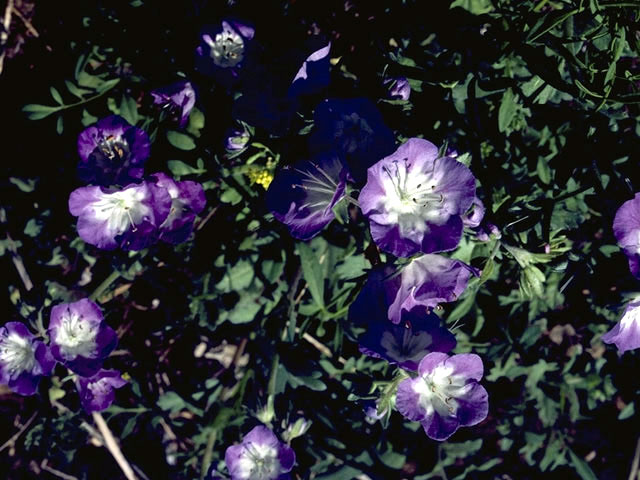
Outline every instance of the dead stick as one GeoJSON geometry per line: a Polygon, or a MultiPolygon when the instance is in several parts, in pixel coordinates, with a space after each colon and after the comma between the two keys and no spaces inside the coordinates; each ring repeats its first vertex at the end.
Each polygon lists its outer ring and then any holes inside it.
{"type": "MultiPolygon", "coordinates": [[[[11,22],[11,17],[13,9],[13,0],[7,0],[7,4],[5,10],[3,21],[3,30],[0,34],[0,47],[4,47],[8,40],[9,30],[11,22]]],[[[3,48],[0,57],[0,74],[2,73],[3,69],[5,55],[6,49],[3,48]]]]}
{"type": "Polygon", "coordinates": [[[137,479],[130,465],[122,453],[112,433],[101,414],[98,412],[93,412],[92,415],[97,426],[105,441],[105,445],[116,461],[128,480],[137,480],[137,479]]]}
{"type": "Polygon", "coordinates": [[[0,448],[0,453],[6,448],[10,446],[15,444],[16,440],[20,437],[33,421],[38,414],[37,410],[20,428],[17,432],[4,443],[0,448]]]}

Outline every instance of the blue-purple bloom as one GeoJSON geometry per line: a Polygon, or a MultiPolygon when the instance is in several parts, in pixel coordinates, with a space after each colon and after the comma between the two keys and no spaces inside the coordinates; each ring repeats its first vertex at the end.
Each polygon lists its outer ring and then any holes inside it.
{"type": "Polygon", "coordinates": [[[76,377],[75,381],[81,403],[87,413],[101,411],[109,407],[113,402],[115,398],[115,394],[114,390],[126,385],[127,381],[122,378],[120,372],[116,370],[107,370],[101,369],[94,375],[90,377],[76,377]]]}
{"type": "Polygon", "coordinates": [[[158,238],[166,242],[174,244],[178,244],[187,240],[193,230],[194,222],[197,215],[204,209],[206,202],[204,191],[202,185],[193,181],[175,181],[163,173],[157,173],[151,176],[155,177],[157,186],[165,189],[169,194],[171,198],[171,206],[169,214],[166,218],[158,227],[158,238]]]}
{"type": "Polygon", "coordinates": [[[617,346],[619,353],[624,353],[625,351],[640,348],[640,298],[636,298],[628,304],[620,321],[608,332],[601,337],[603,342],[609,344],[613,343],[617,346]]]}
{"type": "Polygon", "coordinates": [[[405,77],[395,77],[393,78],[388,78],[384,83],[388,88],[388,92],[389,96],[393,99],[398,99],[406,101],[410,98],[411,88],[408,79],[405,77]]]}
{"type": "Polygon", "coordinates": [[[365,98],[352,98],[350,99],[328,99],[318,105],[314,113],[314,127],[309,140],[309,146],[312,152],[322,152],[335,151],[343,157],[348,167],[351,178],[359,185],[364,184],[368,168],[382,158],[392,153],[395,147],[395,138],[393,132],[384,124],[382,116],[373,103],[365,98]]]}
{"type": "Polygon", "coordinates": [[[469,169],[461,163],[447,157],[438,157],[438,149],[433,143],[418,138],[411,138],[392,154],[384,158],[368,169],[367,183],[360,192],[359,201],[363,213],[369,220],[373,240],[383,250],[399,257],[407,257],[420,252],[431,253],[453,250],[458,244],[463,232],[463,215],[470,209],[475,197],[475,178],[469,169]]]}
{"type": "Polygon", "coordinates": [[[98,186],[81,187],[72,192],[69,199],[69,209],[71,214],[78,217],[77,228],[79,236],[86,242],[102,249],[112,250],[119,246],[127,250],[139,250],[148,246],[155,238],[156,229],[168,218],[172,204],[172,199],[167,189],[148,182],[130,185],[121,190],[110,192],[98,186]]]}
{"type": "Polygon", "coordinates": [[[220,27],[207,29],[200,35],[200,43],[196,50],[196,68],[204,74],[215,76],[218,81],[228,86],[237,78],[248,53],[249,42],[253,39],[255,32],[254,28],[239,21],[227,20],[221,22],[220,27]]]}
{"type": "Polygon", "coordinates": [[[168,86],[157,89],[150,92],[153,98],[153,103],[167,112],[170,117],[178,123],[180,127],[184,127],[187,123],[190,114],[196,102],[196,93],[190,82],[186,81],[181,81],[168,86]]]}
{"type": "Polygon", "coordinates": [[[124,185],[141,179],[144,173],[144,165],[150,154],[150,139],[144,131],[130,124],[120,116],[113,115],[100,120],[81,132],[78,138],[77,145],[80,161],[78,165],[78,174],[84,182],[107,186],[115,184],[124,185]]]}
{"type": "Polygon", "coordinates": [[[630,271],[636,278],[640,278],[640,192],[635,194],[634,198],[623,203],[617,211],[613,223],[613,232],[619,244],[628,258],[630,271]]]}
{"type": "Polygon", "coordinates": [[[117,345],[117,336],[114,330],[108,326],[104,320],[100,308],[93,302],[86,298],[76,302],[57,305],[52,308],[48,333],[51,345],[51,351],[55,359],[79,375],[86,377],[90,377],[96,374],[101,368],[104,360],[117,345]]]}
{"type": "Polygon", "coordinates": [[[264,426],[257,426],[250,431],[239,444],[228,447],[225,453],[225,461],[232,480],[283,480],[289,477],[288,473],[292,470],[295,460],[295,453],[288,445],[281,443],[273,432],[264,426]]]}
{"type": "Polygon", "coordinates": [[[304,161],[284,168],[277,172],[267,191],[267,206],[277,219],[288,226],[292,236],[302,240],[308,240],[320,232],[334,218],[333,207],[344,197],[347,172],[341,160],[337,155],[330,153],[316,156],[313,160],[304,161]]]}
{"type": "Polygon", "coordinates": [[[426,254],[411,261],[398,271],[392,266],[388,266],[382,269],[372,271],[361,293],[365,297],[371,295],[384,299],[389,320],[394,323],[400,323],[401,314],[403,310],[410,310],[415,306],[421,306],[426,309],[436,307],[438,304],[455,301],[465,289],[471,275],[478,275],[477,271],[461,261],[434,254],[426,254]]]}
{"type": "Polygon", "coordinates": [[[445,353],[430,353],[421,360],[418,369],[418,377],[402,381],[399,385],[396,398],[396,409],[409,420],[420,421],[428,437],[438,441],[447,440],[459,427],[476,425],[485,419],[488,413],[488,395],[485,389],[478,383],[483,375],[483,364],[479,356],[474,354],[462,354],[450,356],[445,353]]]}
{"type": "Polygon", "coordinates": [[[0,328],[0,384],[5,384],[15,392],[21,395],[31,395],[35,393],[39,382],[42,377],[50,374],[55,362],[48,347],[41,341],[37,340],[28,330],[25,325],[19,322],[8,322],[0,328]]]}

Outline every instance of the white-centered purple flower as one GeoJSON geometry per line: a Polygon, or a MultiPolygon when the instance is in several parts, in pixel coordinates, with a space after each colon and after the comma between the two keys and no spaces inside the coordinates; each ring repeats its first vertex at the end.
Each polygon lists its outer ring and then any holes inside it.
{"type": "Polygon", "coordinates": [[[101,369],[94,375],[90,377],[76,377],[75,381],[81,403],[87,413],[101,411],[109,407],[113,402],[115,398],[115,389],[121,388],[129,382],[123,379],[119,371],[115,370],[107,370],[101,369]]]}
{"type": "Polygon", "coordinates": [[[93,183],[106,186],[115,184],[124,185],[140,179],[144,173],[144,165],[150,154],[150,139],[144,131],[130,124],[120,116],[113,115],[100,120],[94,125],[88,127],[80,133],[77,143],[78,152],[80,159],[78,170],[80,178],[88,183],[93,183]]]}
{"type": "Polygon", "coordinates": [[[308,240],[320,232],[335,216],[332,209],[344,196],[347,172],[340,158],[334,154],[324,154],[316,157],[310,161],[304,161],[284,168],[277,172],[267,191],[267,206],[277,219],[287,225],[293,237],[303,240],[308,240]]]}
{"type": "Polygon", "coordinates": [[[77,228],[79,236],[86,242],[102,249],[114,249],[119,246],[127,250],[139,250],[148,246],[155,238],[156,229],[168,218],[172,204],[172,199],[167,189],[148,182],[130,185],[121,190],[109,192],[98,186],[81,187],[72,192],[69,199],[69,209],[71,214],[78,217],[77,228]]]}
{"type": "Polygon", "coordinates": [[[285,474],[291,471],[295,462],[295,452],[287,445],[280,442],[272,431],[263,426],[257,426],[246,435],[240,444],[228,447],[225,453],[225,461],[232,480],[278,480],[286,478],[285,474]]]}
{"type": "Polygon", "coordinates": [[[483,375],[483,364],[479,356],[474,354],[462,354],[450,356],[445,353],[430,353],[421,360],[418,369],[418,377],[402,381],[399,385],[396,398],[396,409],[409,420],[420,421],[428,437],[438,441],[447,440],[459,427],[476,425],[485,419],[488,413],[488,395],[485,389],[478,383],[483,375]]]}
{"type": "Polygon", "coordinates": [[[171,206],[169,214],[163,222],[158,226],[158,238],[168,243],[177,244],[181,243],[187,240],[191,234],[196,216],[204,209],[206,201],[204,190],[201,184],[193,181],[175,181],[163,173],[157,173],[151,176],[155,177],[157,186],[166,189],[171,198],[171,206]]]}
{"type": "Polygon", "coordinates": [[[42,342],[38,340],[30,333],[25,325],[19,322],[9,322],[0,327],[0,384],[5,384],[15,392],[21,395],[31,395],[35,393],[41,377],[50,374],[55,362],[48,347],[42,342]]]}
{"type": "Polygon", "coordinates": [[[352,98],[348,99],[327,99],[317,106],[314,113],[314,127],[309,140],[309,147],[312,153],[335,151],[343,157],[348,167],[351,178],[360,186],[365,182],[368,168],[382,158],[392,153],[395,147],[395,138],[393,132],[384,124],[382,116],[374,104],[366,98],[352,98]]]}
{"type": "Polygon", "coordinates": [[[157,89],[150,92],[153,99],[153,103],[163,109],[174,120],[178,123],[180,127],[184,127],[187,123],[190,114],[196,102],[196,93],[190,82],[186,81],[181,81],[168,86],[157,89]]]}
{"type": "Polygon", "coordinates": [[[640,348],[640,298],[636,298],[628,304],[619,322],[608,332],[601,337],[603,342],[610,344],[612,343],[616,345],[620,353],[624,353],[625,351],[640,348]]]}
{"type": "Polygon", "coordinates": [[[196,49],[196,68],[204,74],[215,76],[222,84],[229,84],[237,78],[241,67],[247,56],[249,42],[254,38],[255,30],[248,25],[237,21],[224,20],[219,27],[206,29],[200,36],[200,43],[196,49]]]}
{"type": "Polygon", "coordinates": [[[635,194],[634,198],[623,203],[617,211],[613,223],[613,232],[619,244],[628,258],[630,271],[636,278],[640,278],[640,192],[635,194]]]}
{"type": "Polygon", "coordinates": [[[405,77],[395,77],[393,78],[389,78],[384,82],[388,89],[389,96],[393,99],[408,100],[411,92],[411,88],[408,79],[405,77]]]}
{"type": "Polygon", "coordinates": [[[114,330],[108,326],[104,320],[100,309],[95,303],[88,299],[83,299],[76,302],[57,305],[52,308],[48,332],[53,356],[57,360],[79,375],[86,377],[90,377],[96,374],[101,368],[104,360],[117,345],[117,336],[114,330]]]}
{"type": "Polygon", "coordinates": [[[438,148],[433,144],[423,139],[411,138],[392,154],[384,158],[368,169],[367,183],[360,192],[359,201],[363,213],[369,220],[373,240],[383,250],[399,257],[407,257],[420,252],[430,253],[453,250],[458,244],[463,232],[463,216],[471,206],[475,197],[475,178],[467,167],[451,158],[438,156],[438,148]]]}

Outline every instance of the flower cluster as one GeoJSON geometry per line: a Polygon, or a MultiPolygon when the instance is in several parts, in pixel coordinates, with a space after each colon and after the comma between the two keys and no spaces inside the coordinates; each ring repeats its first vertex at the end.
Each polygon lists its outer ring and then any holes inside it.
{"type": "MultiPolygon", "coordinates": [[[[119,247],[128,250],[140,250],[160,240],[175,244],[183,242],[190,236],[196,216],[205,208],[204,190],[200,184],[190,181],[176,181],[162,173],[157,173],[142,181],[144,171],[143,166],[150,152],[149,140],[145,132],[130,125],[121,117],[111,116],[84,130],[79,136],[78,150],[81,157],[80,170],[84,179],[98,184],[78,188],[71,193],[69,199],[69,209],[71,214],[78,217],[77,228],[79,236],[88,243],[102,249],[112,250],[119,247]]],[[[154,98],[173,106],[180,124],[184,124],[195,101],[195,95],[189,83],[185,82],[154,92],[154,98]]]]}
{"type": "Polygon", "coordinates": [[[83,299],[76,302],[59,304],[53,307],[51,311],[48,333],[50,344],[46,344],[31,334],[25,325],[19,322],[10,322],[0,328],[0,383],[6,384],[15,392],[22,395],[31,395],[35,393],[41,377],[50,375],[57,361],[76,374],[75,381],[82,405],[87,412],[105,410],[114,400],[114,389],[122,387],[127,383],[116,370],[102,370],[104,361],[117,345],[117,337],[114,330],[105,323],[100,308],[89,299],[83,299]]]}

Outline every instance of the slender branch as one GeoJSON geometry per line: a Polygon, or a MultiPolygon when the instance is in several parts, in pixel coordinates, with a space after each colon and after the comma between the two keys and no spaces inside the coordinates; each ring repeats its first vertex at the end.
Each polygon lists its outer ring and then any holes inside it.
{"type": "Polygon", "coordinates": [[[120,271],[114,270],[94,291],[89,297],[89,299],[94,301],[103,295],[105,291],[109,288],[112,283],[120,277],[120,271]]]}
{"type": "Polygon", "coordinates": [[[0,48],[2,48],[2,52],[0,55],[0,74],[2,74],[5,56],[6,51],[5,46],[7,42],[8,38],[11,21],[11,17],[13,9],[14,0],[7,0],[7,4],[5,10],[3,21],[3,30],[0,34],[0,48]]]}
{"type": "Polygon", "coordinates": [[[92,415],[97,426],[104,439],[106,447],[112,455],[118,464],[127,479],[128,480],[138,480],[127,460],[122,453],[118,444],[109,428],[101,414],[98,412],[93,412],[92,415]]]}
{"type": "Polygon", "coordinates": [[[54,475],[59,478],[61,478],[65,480],[78,480],[78,478],[74,476],[65,473],[61,471],[48,466],[48,461],[47,459],[43,459],[40,465],[40,468],[54,475]]]}
{"type": "Polygon", "coordinates": [[[640,438],[639,436],[637,443],[634,456],[632,462],[631,470],[629,475],[628,480],[635,480],[638,475],[638,471],[640,464],[640,438]]]}
{"type": "Polygon", "coordinates": [[[36,411],[20,428],[17,432],[8,439],[0,448],[0,453],[6,448],[14,445],[16,441],[24,432],[35,419],[39,411],[36,411]]]}

